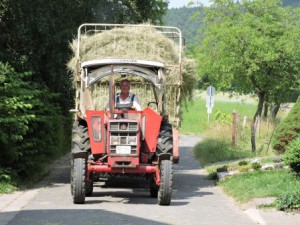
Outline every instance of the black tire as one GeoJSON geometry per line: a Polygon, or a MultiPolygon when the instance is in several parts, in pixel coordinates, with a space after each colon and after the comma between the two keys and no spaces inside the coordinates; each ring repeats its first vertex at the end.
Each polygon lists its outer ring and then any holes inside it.
{"type": "Polygon", "coordinates": [[[172,188],[173,170],[172,165],[173,167],[173,162],[170,160],[162,160],[160,166],[160,172],[161,180],[158,193],[158,204],[161,205],[170,205],[171,201],[172,188]]]}
{"type": "Polygon", "coordinates": [[[158,155],[164,153],[174,154],[173,153],[173,139],[172,128],[171,124],[164,122],[163,122],[161,126],[160,131],[158,138],[156,153],[158,155]]]}
{"type": "Polygon", "coordinates": [[[74,187],[73,183],[74,185],[74,179],[73,181],[74,175],[74,159],[71,155],[72,159],[71,157],[71,168],[70,177],[71,191],[72,197],[73,195],[74,187]]]}
{"type": "Polygon", "coordinates": [[[94,178],[94,174],[92,171],[90,174],[89,181],[86,181],[86,193],[85,191],[86,196],[92,196],[93,192],[93,186],[94,178]]]}
{"type": "Polygon", "coordinates": [[[86,159],[84,158],[75,158],[73,162],[72,181],[71,188],[72,186],[73,202],[76,204],[83,204],[85,203],[86,185],[86,164],[87,166],[86,159]]]}
{"type": "MultiPolygon", "coordinates": [[[[82,121],[75,121],[73,125],[72,134],[72,152],[79,152],[81,151],[86,153],[87,154],[80,157],[81,161],[84,161],[84,165],[82,165],[84,168],[84,182],[86,177],[87,171],[87,158],[90,153],[91,155],[91,149],[87,126],[85,120],[80,120],[82,121]]],[[[79,186],[78,185],[78,181],[80,184],[80,178],[77,177],[79,176],[77,173],[79,168],[78,161],[76,165],[75,164],[75,163],[79,158],[74,159],[74,157],[71,161],[71,191],[73,198],[74,203],[77,204],[83,204],[85,200],[81,200],[86,196],[82,197],[81,195],[81,191],[78,190],[79,186]]],[[[91,195],[93,191],[93,183],[88,182],[83,186],[81,185],[87,192],[88,195],[91,195]]],[[[84,193],[85,195],[85,190],[84,193]]]]}
{"type": "Polygon", "coordinates": [[[73,125],[72,134],[72,149],[74,148],[78,148],[82,151],[89,152],[90,154],[91,149],[89,137],[88,133],[88,129],[85,121],[75,121],[73,125]]]}

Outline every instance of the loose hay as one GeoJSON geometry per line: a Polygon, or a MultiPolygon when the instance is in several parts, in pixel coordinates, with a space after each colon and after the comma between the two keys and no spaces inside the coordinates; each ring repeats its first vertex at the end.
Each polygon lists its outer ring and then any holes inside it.
{"type": "MultiPolygon", "coordinates": [[[[81,36],[80,44],[80,58],[81,62],[98,59],[109,58],[130,58],[161,62],[167,65],[168,72],[167,77],[167,93],[166,110],[169,114],[169,118],[173,125],[179,126],[180,116],[181,114],[178,108],[182,102],[191,98],[195,84],[195,65],[193,60],[183,57],[182,62],[181,75],[179,68],[175,66],[178,65],[178,53],[179,49],[177,44],[172,40],[166,37],[154,28],[150,26],[145,27],[131,27],[115,28],[90,35],[86,34],[81,36]],[[180,91],[180,96],[178,97],[180,91]]],[[[154,101],[154,96],[152,93],[152,87],[141,79],[131,78],[132,83],[132,87],[131,91],[137,95],[143,108],[147,107],[148,102],[154,101]]],[[[103,109],[108,101],[108,88],[107,79],[94,86],[92,91],[96,109],[103,109]]],[[[74,73],[74,79],[78,72],[76,53],[77,47],[77,38],[71,44],[71,48],[75,56],[68,62],[68,68],[74,73]]]]}

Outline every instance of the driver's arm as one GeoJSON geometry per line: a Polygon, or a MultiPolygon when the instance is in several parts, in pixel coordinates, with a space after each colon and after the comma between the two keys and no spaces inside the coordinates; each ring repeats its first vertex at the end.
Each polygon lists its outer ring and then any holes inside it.
{"type": "Polygon", "coordinates": [[[133,101],[133,109],[134,109],[138,111],[142,111],[141,108],[140,103],[139,105],[139,101],[136,95],[135,94],[133,101]]]}

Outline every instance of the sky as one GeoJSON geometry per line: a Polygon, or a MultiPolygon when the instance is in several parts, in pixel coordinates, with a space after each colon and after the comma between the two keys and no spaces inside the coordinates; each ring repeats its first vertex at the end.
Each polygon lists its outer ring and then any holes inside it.
{"type": "MultiPolygon", "coordinates": [[[[190,1],[191,3],[191,0],[169,0],[169,8],[181,8],[179,7],[187,6],[190,1]]],[[[205,6],[209,6],[210,5],[209,0],[192,0],[195,2],[201,3],[205,6]]]]}

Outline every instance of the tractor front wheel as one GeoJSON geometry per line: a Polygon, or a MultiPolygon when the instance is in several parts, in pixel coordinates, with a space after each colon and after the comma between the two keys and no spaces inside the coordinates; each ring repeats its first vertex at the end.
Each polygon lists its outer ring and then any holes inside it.
{"type": "Polygon", "coordinates": [[[74,158],[74,160],[72,164],[71,175],[71,185],[73,198],[73,202],[76,204],[84,204],[85,202],[85,198],[86,192],[85,187],[86,189],[86,159],[84,158],[74,158]]]}
{"type": "Polygon", "coordinates": [[[172,186],[173,172],[173,167],[172,169],[173,162],[170,160],[162,160],[160,166],[160,173],[161,179],[159,188],[158,193],[158,204],[161,205],[170,205],[171,201],[172,186]]]}

